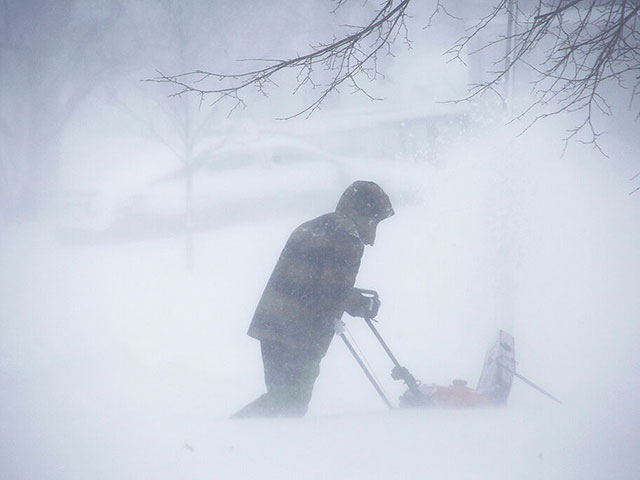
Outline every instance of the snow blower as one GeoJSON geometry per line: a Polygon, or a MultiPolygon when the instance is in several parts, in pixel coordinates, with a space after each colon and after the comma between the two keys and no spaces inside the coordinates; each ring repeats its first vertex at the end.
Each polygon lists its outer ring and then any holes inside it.
{"type": "MultiPolygon", "coordinates": [[[[467,388],[467,382],[459,379],[453,380],[451,385],[447,387],[434,384],[424,384],[416,379],[407,368],[401,365],[380,334],[374,324],[373,314],[363,318],[394,365],[391,374],[393,380],[402,380],[407,386],[407,390],[399,399],[399,408],[418,407],[449,407],[460,408],[480,406],[497,406],[506,405],[514,377],[520,379],[539,392],[559,403],[558,399],[528,379],[516,372],[514,337],[501,329],[497,340],[487,353],[479,381],[475,389],[467,388]]],[[[390,409],[394,408],[371,370],[363,359],[363,355],[358,353],[341,329],[338,333],[379,395],[390,409]]],[[[373,313],[375,304],[379,304],[378,293],[372,290],[358,289],[361,294],[371,299],[369,312],[373,313]]]]}

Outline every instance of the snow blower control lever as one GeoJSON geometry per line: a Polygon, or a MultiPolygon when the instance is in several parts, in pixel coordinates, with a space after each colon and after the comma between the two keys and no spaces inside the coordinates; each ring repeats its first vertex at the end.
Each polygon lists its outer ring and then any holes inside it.
{"type": "Polygon", "coordinates": [[[378,293],[374,290],[360,289],[355,289],[362,295],[370,299],[368,313],[364,318],[365,321],[387,354],[394,364],[391,375],[394,380],[400,380],[404,381],[408,388],[421,396],[418,386],[418,382],[416,380],[406,367],[401,366],[396,358],[373,324],[374,318],[377,314],[380,304],[378,293]]]}

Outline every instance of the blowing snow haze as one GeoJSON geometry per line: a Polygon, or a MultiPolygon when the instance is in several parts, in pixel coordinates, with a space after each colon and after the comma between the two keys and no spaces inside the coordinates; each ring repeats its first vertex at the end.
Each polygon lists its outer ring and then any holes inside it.
{"type": "MultiPolygon", "coordinates": [[[[547,36],[484,93],[464,102],[471,84],[488,84],[505,65],[505,42],[471,53],[492,40],[512,35],[511,57],[538,1],[508,0],[491,23],[457,51],[462,62],[444,54],[499,2],[335,1],[142,1],[0,0],[0,478],[33,480],[194,479],[640,479],[640,273],[640,138],[633,95],[637,49],[615,50],[632,68],[620,87],[617,76],[602,80],[590,124],[581,109],[561,109],[571,85],[539,104],[532,65],[542,65],[551,42],[547,36]],[[422,384],[447,387],[460,378],[475,391],[487,351],[502,329],[515,337],[515,370],[562,401],[559,405],[515,377],[505,407],[388,409],[341,340],[334,337],[322,362],[305,417],[229,420],[230,415],[266,391],[260,343],[245,334],[289,234],[306,221],[334,211],[341,193],[356,180],[375,181],[388,195],[396,213],[378,226],[374,246],[365,248],[354,285],[377,291],[381,300],[376,327],[399,360],[422,384]],[[245,78],[253,83],[228,95],[180,93],[174,76],[199,70],[226,75],[248,73],[313,52],[391,12],[402,13],[396,25],[391,17],[361,43],[354,60],[391,28],[390,43],[377,52],[374,71],[369,63],[326,95],[309,117],[307,113],[335,78],[335,61],[279,70],[263,84],[250,77],[207,77],[189,87],[227,85],[245,78]],[[527,126],[538,116],[560,109],[559,113],[527,126]]],[[[393,406],[408,388],[388,375],[393,365],[362,318],[343,315],[348,332],[393,406]]],[[[618,1],[595,6],[628,16],[621,30],[628,45],[637,46],[638,3],[618,1]]],[[[562,13],[567,32],[593,2],[583,0],[562,13]]],[[[587,31],[608,28],[594,15],[587,31]]],[[[548,1],[541,6],[547,14],[563,2],[548,1]]]]}

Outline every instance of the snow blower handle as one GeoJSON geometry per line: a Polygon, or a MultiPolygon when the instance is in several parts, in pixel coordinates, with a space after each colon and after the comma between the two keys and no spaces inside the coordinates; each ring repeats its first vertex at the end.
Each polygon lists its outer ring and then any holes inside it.
{"type": "Polygon", "coordinates": [[[353,289],[368,301],[366,303],[364,306],[365,312],[364,318],[367,319],[367,318],[372,319],[376,317],[378,313],[381,304],[378,293],[373,290],[357,288],[353,289]]]}
{"type": "Polygon", "coordinates": [[[418,383],[408,369],[400,364],[372,322],[375,322],[374,317],[377,313],[380,305],[379,297],[377,291],[355,288],[359,293],[364,296],[371,299],[371,312],[374,315],[366,315],[364,319],[376,338],[392,361],[394,365],[392,372],[392,378],[395,380],[403,380],[411,391],[419,392],[418,383]]]}
{"type": "Polygon", "coordinates": [[[365,321],[395,366],[392,371],[392,378],[395,380],[402,380],[411,390],[418,391],[417,385],[418,383],[408,369],[400,364],[374,325],[373,320],[369,318],[365,318],[365,321]]]}

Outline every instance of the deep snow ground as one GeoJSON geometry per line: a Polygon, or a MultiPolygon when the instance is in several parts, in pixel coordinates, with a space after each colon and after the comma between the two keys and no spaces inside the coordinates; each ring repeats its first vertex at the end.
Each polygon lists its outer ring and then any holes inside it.
{"type": "MultiPolygon", "coordinates": [[[[244,335],[253,309],[289,232],[300,222],[331,209],[343,185],[335,185],[335,197],[318,199],[317,208],[305,217],[238,225],[196,236],[196,272],[184,272],[181,238],[118,245],[65,248],[56,246],[54,230],[45,224],[5,230],[0,243],[0,470],[7,479],[326,479],[413,478],[510,479],[632,479],[640,477],[640,440],[639,283],[640,261],[637,199],[625,195],[629,188],[597,155],[561,159],[540,145],[534,158],[527,144],[500,146],[491,137],[452,148],[446,163],[353,167],[352,176],[378,180],[398,201],[397,216],[380,225],[376,247],[366,251],[357,285],[378,289],[383,301],[379,328],[399,358],[423,381],[445,383],[460,377],[476,383],[485,351],[500,327],[515,334],[519,370],[565,401],[559,407],[516,380],[508,409],[387,412],[343,346],[335,340],[325,360],[308,417],[294,420],[228,421],[229,414],[264,391],[258,344],[244,335]],[[408,190],[425,200],[421,203],[400,201],[408,190]]],[[[392,397],[403,391],[388,378],[390,364],[358,319],[348,319],[349,325],[392,397]]]]}

